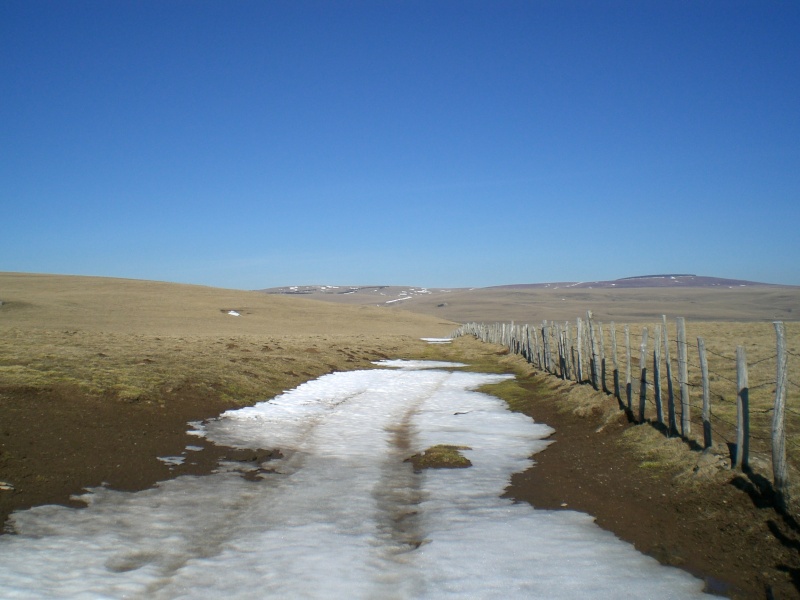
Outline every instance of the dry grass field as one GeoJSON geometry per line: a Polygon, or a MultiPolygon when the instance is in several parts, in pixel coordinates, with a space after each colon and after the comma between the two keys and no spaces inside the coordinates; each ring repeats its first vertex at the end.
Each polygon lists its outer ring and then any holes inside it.
{"type": "Polygon", "coordinates": [[[420,344],[419,336],[448,334],[455,325],[434,317],[382,311],[369,307],[339,306],[307,300],[196,286],[131,280],[0,273],[0,382],[5,386],[71,385],[87,393],[130,402],[165,402],[165,393],[191,384],[199,391],[215,393],[237,404],[267,397],[323,372],[364,365],[378,353],[397,352],[406,345],[420,344]],[[239,316],[227,314],[233,309],[239,316]]]}

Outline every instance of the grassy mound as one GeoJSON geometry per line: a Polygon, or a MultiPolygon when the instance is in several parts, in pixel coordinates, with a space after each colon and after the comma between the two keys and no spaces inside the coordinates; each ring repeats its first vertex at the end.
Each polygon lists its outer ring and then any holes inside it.
{"type": "Polygon", "coordinates": [[[441,444],[430,448],[405,460],[411,462],[416,471],[432,468],[464,468],[472,466],[472,462],[459,451],[464,450],[470,450],[469,446],[461,446],[441,444]]]}

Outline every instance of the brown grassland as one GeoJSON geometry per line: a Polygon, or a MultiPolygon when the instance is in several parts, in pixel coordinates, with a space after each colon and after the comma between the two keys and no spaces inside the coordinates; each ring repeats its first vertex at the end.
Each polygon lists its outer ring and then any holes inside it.
{"type": "MultiPolygon", "coordinates": [[[[779,515],[772,510],[761,480],[770,478],[768,439],[775,374],[775,337],[771,320],[777,315],[786,320],[789,352],[789,451],[793,482],[800,481],[795,469],[800,463],[800,322],[800,289],[666,291],[584,290],[567,301],[559,290],[531,296],[490,291],[475,298],[410,300],[401,309],[316,301],[303,298],[186,285],[119,279],[0,273],[0,480],[11,487],[0,491],[0,518],[4,519],[14,510],[49,502],[67,503],[84,488],[105,484],[120,489],[142,489],[170,476],[208,472],[220,455],[242,460],[266,460],[273,448],[242,455],[209,447],[198,462],[172,467],[156,460],[199,442],[185,434],[187,421],[208,419],[227,409],[250,404],[332,371],[367,368],[380,358],[425,358],[463,361],[476,371],[517,373],[517,379],[491,388],[511,406],[555,427],[557,443],[538,456],[530,473],[516,475],[508,494],[547,509],[565,505],[597,515],[599,523],[666,563],[682,566],[707,579],[709,587],[735,597],[797,597],[800,584],[800,537],[794,515],[779,515]],[[649,403],[646,426],[631,424],[610,395],[545,375],[498,347],[463,338],[450,345],[426,345],[419,337],[447,336],[464,320],[534,322],[583,316],[589,307],[604,324],[609,387],[611,382],[609,321],[616,320],[622,382],[625,378],[622,324],[631,324],[634,391],[638,389],[638,345],[642,329],[659,323],[661,314],[687,317],[692,408],[699,415],[699,372],[695,341],[702,335],[709,351],[715,445],[711,453],[697,453],[685,439],[664,437],[653,424],[653,407],[649,403]],[[738,474],[726,468],[735,414],[735,347],[744,344],[750,368],[754,474],[738,474]]],[[[675,340],[674,319],[670,318],[670,339],[675,340]]],[[[703,434],[694,418],[694,437],[703,434]]]]}

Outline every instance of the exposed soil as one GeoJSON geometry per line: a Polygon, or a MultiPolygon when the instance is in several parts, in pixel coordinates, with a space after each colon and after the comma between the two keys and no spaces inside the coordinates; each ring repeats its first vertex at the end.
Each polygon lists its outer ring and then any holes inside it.
{"type": "MultiPolygon", "coordinates": [[[[646,467],[622,442],[622,435],[629,427],[651,427],[631,424],[621,410],[618,419],[601,427],[599,414],[581,416],[561,410],[550,400],[538,402],[534,392],[525,411],[538,422],[546,423],[556,430],[547,449],[535,456],[536,464],[526,472],[514,476],[505,495],[543,509],[576,510],[594,515],[598,524],[663,563],[685,569],[706,581],[706,591],[735,598],[800,598],[800,528],[794,519],[776,512],[771,506],[769,498],[758,492],[758,478],[732,474],[690,484],[677,480],[675,474],[646,467]]],[[[523,384],[535,389],[533,380],[523,384]]]]}
{"type": "MultiPolygon", "coordinates": [[[[692,489],[676,484],[671,473],[643,468],[639,459],[622,446],[622,433],[631,426],[623,416],[598,431],[598,420],[559,411],[552,401],[538,401],[534,392],[526,410],[534,419],[555,427],[554,443],[535,457],[536,466],[515,476],[506,494],[541,509],[573,509],[596,515],[598,524],[666,564],[679,566],[706,580],[708,591],[739,598],[800,598],[800,529],[795,522],[776,513],[744,477],[732,478],[733,483],[700,485],[692,489]]],[[[140,490],[179,474],[203,474],[212,471],[220,458],[260,462],[269,457],[269,451],[234,451],[186,434],[187,422],[216,416],[229,407],[222,400],[194,395],[190,389],[173,391],[160,406],[90,398],[70,388],[33,389],[0,387],[0,481],[12,484],[13,490],[0,490],[0,517],[4,522],[12,511],[47,503],[82,505],[70,498],[88,487],[103,485],[122,490],[140,490]],[[169,466],[156,457],[185,455],[183,465],[169,466]],[[187,445],[204,449],[187,451],[187,445]]],[[[535,388],[536,375],[522,384],[535,388]]]]}
{"type": "Polygon", "coordinates": [[[92,397],[68,386],[42,389],[0,387],[0,481],[13,485],[12,490],[0,490],[0,521],[4,522],[12,511],[44,504],[85,505],[71,497],[85,492],[86,488],[106,485],[114,489],[130,491],[145,489],[172,477],[183,474],[205,474],[214,469],[221,458],[236,460],[265,460],[264,451],[242,451],[213,445],[202,438],[186,434],[188,422],[213,417],[232,407],[217,399],[193,395],[190,389],[175,391],[167,396],[161,406],[92,397]],[[184,465],[168,465],[157,457],[185,456],[184,465]],[[186,451],[187,446],[203,449],[186,451]]]}

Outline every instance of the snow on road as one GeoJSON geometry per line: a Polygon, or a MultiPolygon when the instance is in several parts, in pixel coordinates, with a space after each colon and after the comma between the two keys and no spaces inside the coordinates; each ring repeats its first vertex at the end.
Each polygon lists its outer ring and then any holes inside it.
{"type": "Polygon", "coordinates": [[[471,390],[508,376],[449,371],[457,365],[442,363],[385,361],[383,369],[329,374],[253,407],[228,412],[196,431],[213,441],[244,448],[279,448],[284,458],[265,463],[244,478],[239,464],[223,465],[217,474],[205,477],[181,477],[137,494],[98,489],[85,496],[88,508],[41,507],[14,514],[15,535],[0,536],[0,595],[5,598],[569,598],[701,598],[702,582],[677,569],[664,567],[597,527],[590,516],[572,511],[539,511],[500,497],[512,473],[528,468],[531,455],[545,447],[550,428],[507,410],[501,400],[471,390]],[[468,445],[471,468],[415,472],[405,458],[438,444],[468,445]]]}

